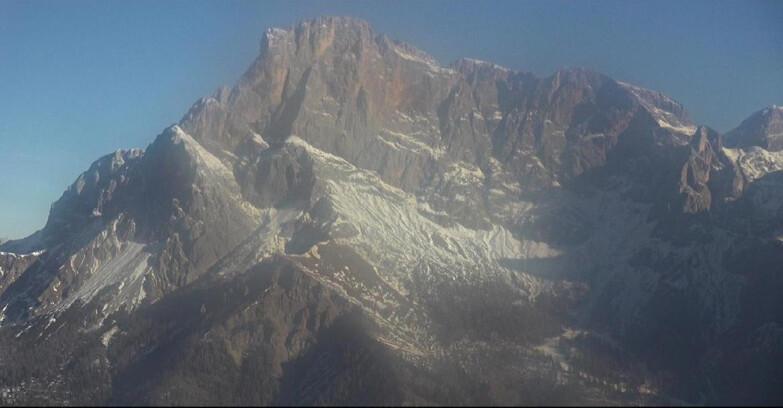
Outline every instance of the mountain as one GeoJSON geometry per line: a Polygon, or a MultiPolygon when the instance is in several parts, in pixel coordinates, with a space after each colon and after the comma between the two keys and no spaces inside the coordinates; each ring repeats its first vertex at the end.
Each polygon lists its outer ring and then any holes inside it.
{"type": "Polygon", "coordinates": [[[292,28],[266,30],[258,57],[236,85],[197,101],[179,122],[164,130],[146,149],[122,150],[98,159],[53,203],[45,228],[28,238],[0,244],[0,395],[5,405],[26,404],[584,404],[779,403],[783,338],[783,279],[776,270],[783,260],[783,153],[774,150],[776,107],[754,115],[725,137],[705,126],[695,126],[683,105],[658,92],[639,88],[584,69],[560,70],[547,78],[465,58],[444,67],[416,47],[375,34],[367,23],[355,19],[327,17],[306,21],[292,28]]]}
{"type": "Polygon", "coordinates": [[[757,146],[769,151],[778,151],[783,150],[783,108],[774,105],[770,107],[757,112],[753,114],[744,121],[736,128],[726,134],[727,147],[740,147],[745,148],[757,146]]]}

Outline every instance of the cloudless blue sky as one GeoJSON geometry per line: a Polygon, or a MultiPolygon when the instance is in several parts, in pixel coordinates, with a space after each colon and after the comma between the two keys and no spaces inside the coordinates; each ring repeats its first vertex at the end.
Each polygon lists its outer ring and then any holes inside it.
{"type": "Polygon", "coordinates": [[[221,85],[232,85],[258,54],[261,35],[267,27],[288,27],[303,19],[323,15],[351,15],[370,21],[376,32],[415,44],[445,65],[462,56],[490,60],[513,69],[531,71],[546,77],[561,67],[585,67],[637,85],[662,91],[687,106],[696,121],[726,132],[751,113],[772,104],[783,105],[783,1],[699,1],[684,2],[664,1],[480,1],[297,2],[105,1],[72,2],[42,1],[0,1],[0,237],[19,238],[44,226],[50,205],[95,158],[119,148],[146,147],[165,127],[178,121],[196,99],[211,94],[221,85]]]}

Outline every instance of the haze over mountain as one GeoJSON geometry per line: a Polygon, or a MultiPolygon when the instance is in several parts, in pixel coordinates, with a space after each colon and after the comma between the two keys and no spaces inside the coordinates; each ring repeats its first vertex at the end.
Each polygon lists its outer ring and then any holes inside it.
{"type": "Polygon", "coordinates": [[[726,135],[693,123],[686,108],[668,96],[583,69],[563,69],[546,78],[483,61],[462,58],[445,67],[413,46],[375,33],[366,21],[329,16],[265,31],[258,57],[238,82],[196,102],[178,123],[167,128],[145,149],[121,150],[97,159],[53,204],[45,227],[28,238],[0,243],[0,400],[4,404],[578,404],[780,403],[783,360],[783,278],[778,272],[783,256],[781,109],[774,106],[755,114],[726,135]]]}
{"type": "Polygon", "coordinates": [[[44,226],[50,205],[90,162],[109,151],[146,146],[162,129],[177,121],[193,102],[225,84],[233,84],[257,56],[258,43],[266,27],[290,25],[320,15],[350,15],[370,21],[376,31],[416,45],[444,65],[465,56],[491,61],[508,68],[549,76],[562,67],[585,67],[621,81],[662,92],[687,106],[696,123],[706,124],[723,133],[735,127],[750,114],[772,104],[783,105],[779,90],[783,88],[783,57],[777,39],[783,37],[783,4],[774,0],[691,2],[648,0],[640,2],[606,1],[428,2],[405,0],[378,3],[337,0],[300,1],[293,5],[285,0],[213,2],[97,2],[76,0],[79,3],[6,1],[0,4],[0,77],[4,78],[0,103],[0,190],[11,199],[0,200],[0,235],[19,240],[44,226]]]}

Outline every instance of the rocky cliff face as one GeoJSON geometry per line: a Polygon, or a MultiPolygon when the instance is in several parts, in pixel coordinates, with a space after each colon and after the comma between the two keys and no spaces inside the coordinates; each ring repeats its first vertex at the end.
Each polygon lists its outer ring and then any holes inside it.
{"type": "Polygon", "coordinates": [[[783,107],[773,106],[762,110],[755,113],[749,117],[736,128],[726,134],[727,147],[733,147],[748,148],[753,146],[757,146],[769,151],[778,151],[783,150],[783,107]]]}
{"type": "Polygon", "coordinates": [[[778,290],[783,284],[775,272],[783,226],[778,172],[783,160],[774,147],[774,121],[775,107],[753,116],[725,137],[704,126],[696,127],[681,104],[657,92],[638,88],[583,69],[563,70],[545,78],[466,58],[444,67],[418,49],[374,33],[367,23],[347,18],[321,18],[264,33],[260,55],[236,85],[199,100],[178,124],[167,129],[145,150],[118,151],[95,162],[53,205],[45,228],[29,238],[0,245],[0,329],[9,346],[0,359],[13,374],[2,378],[4,402],[309,404],[366,403],[379,404],[468,402],[486,404],[618,402],[671,403],[677,400],[759,402],[776,400],[775,387],[751,380],[775,370],[781,344],[778,290]],[[17,356],[34,355],[52,369],[29,369],[17,356]],[[749,380],[723,392],[737,366],[749,380]]]}

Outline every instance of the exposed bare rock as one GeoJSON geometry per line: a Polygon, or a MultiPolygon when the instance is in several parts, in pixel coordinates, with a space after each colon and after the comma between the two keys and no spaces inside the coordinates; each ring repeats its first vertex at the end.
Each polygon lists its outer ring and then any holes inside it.
{"type": "Polygon", "coordinates": [[[352,18],[324,17],[265,32],[257,59],[235,85],[198,100],[177,124],[166,129],[144,150],[119,151],[96,160],[53,205],[45,228],[28,238],[0,243],[0,370],[1,403],[164,404],[538,404],[726,402],[769,402],[780,385],[779,371],[782,279],[777,271],[783,256],[783,153],[778,145],[780,109],[774,107],[754,115],[724,137],[705,126],[696,127],[682,104],[658,92],[639,88],[584,69],[565,69],[545,78],[472,59],[461,59],[445,68],[422,50],[375,33],[367,23],[352,18]],[[745,381],[726,374],[742,370],[745,381]],[[762,376],[772,386],[753,385],[762,376]]]}
{"type": "Polygon", "coordinates": [[[752,146],[757,146],[769,151],[778,151],[783,150],[783,107],[773,105],[765,109],[759,111],[753,114],[745,120],[736,128],[727,133],[725,138],[727,147],[734,148],[748,148],[752,146]]]}

